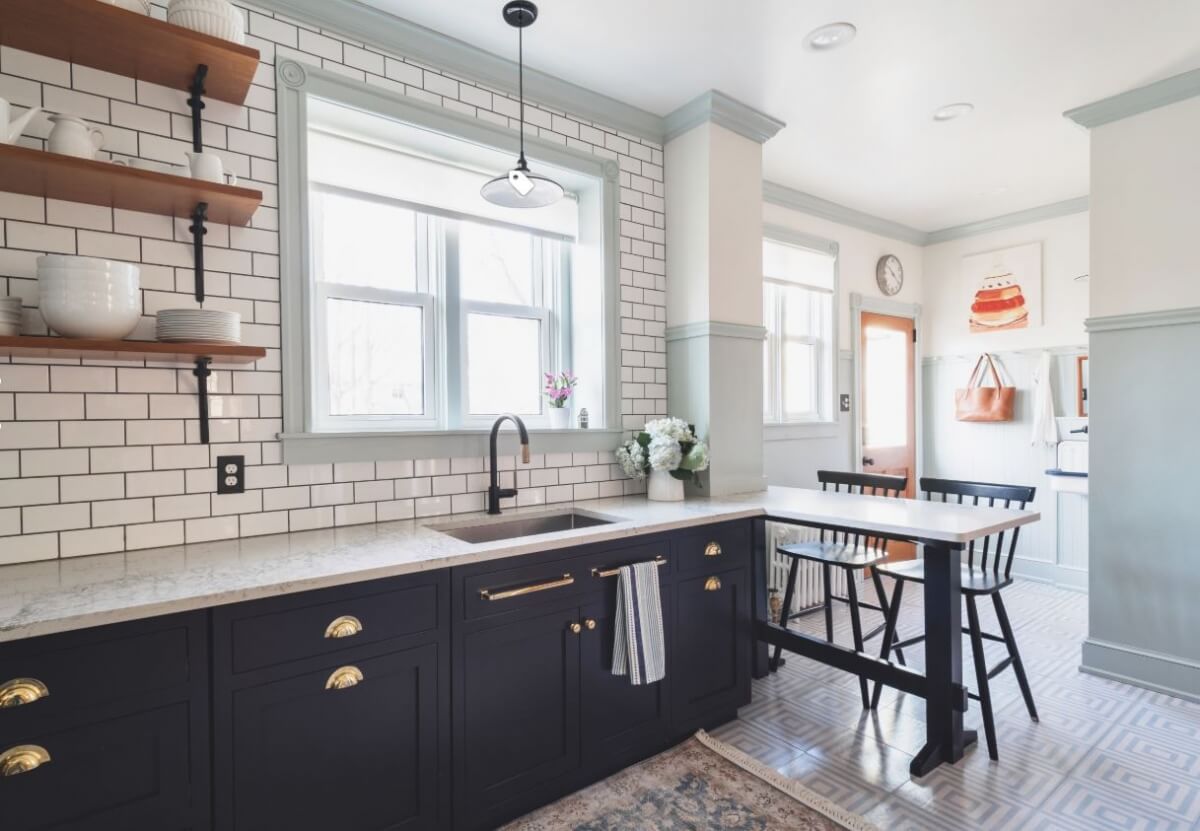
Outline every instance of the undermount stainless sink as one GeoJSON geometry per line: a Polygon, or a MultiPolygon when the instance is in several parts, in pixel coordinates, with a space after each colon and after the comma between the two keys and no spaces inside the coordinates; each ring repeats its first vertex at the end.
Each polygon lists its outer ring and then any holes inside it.
{"type": "Polygon", "coordinates": [[[427,526],[432,529],[469,543],[480,543],[605,525],[620,521],[618,518],[572,510],[563,512],[490,519],[471,524],[444,524],[427,526]]]}

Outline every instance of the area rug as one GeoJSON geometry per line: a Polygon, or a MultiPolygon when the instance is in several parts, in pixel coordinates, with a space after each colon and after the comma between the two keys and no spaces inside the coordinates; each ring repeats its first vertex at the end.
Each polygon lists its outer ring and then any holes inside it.
{"type": "Polygon", "coordinates": [[[506,825],[502,831],[737,831],[877,831],[876,827],[859,815],[846,810],[730,746],[701,731],[682,744],[506,825]]]}

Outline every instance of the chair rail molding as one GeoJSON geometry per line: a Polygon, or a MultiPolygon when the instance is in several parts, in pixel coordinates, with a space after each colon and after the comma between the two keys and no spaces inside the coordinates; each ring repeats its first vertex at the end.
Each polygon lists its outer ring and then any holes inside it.
{"type": "Polygon", "coordinates": [[[1082,127],[1090,129],[1200,95],[1200,68],[1188,71],[1066,111],[1063,115],[1082,127]]]}
{"type": "Polygon", "coordinates": [[[1090,333],[1134,329],[1144,329],[1168,326],[1200,324],[1200,306],[1182,308],[1088,318],[1085,322],[1085,330],[1090,333]]]}
{"type": "Polygon", "coordinates": [[[665,337],[668,342],[704,337],[738,338],[761,341],[767,337],[767,329],[763,326],[730,323],[718,321],[699,321],[667,328],[665,337]]]}

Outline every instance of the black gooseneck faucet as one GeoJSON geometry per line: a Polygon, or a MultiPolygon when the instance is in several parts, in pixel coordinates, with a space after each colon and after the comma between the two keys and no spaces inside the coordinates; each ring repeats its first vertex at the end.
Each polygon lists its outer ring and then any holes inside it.
{"type": "Polygon", "coordinates": [[[512,421],[519,432],[522,454],[522,462],[527,464],[530,460],[529,438],[526,427],[520,418],[512,414],[505,414],[498,417],[491,428],[490,439],[490,483],[487,493],[487,513],[493,515],[501,514],[500,505],[500,499],[516,496],[518,489],[500,489],[498,479],[497,448],[498,432],[503,422],[507,420],[512,421]]]}

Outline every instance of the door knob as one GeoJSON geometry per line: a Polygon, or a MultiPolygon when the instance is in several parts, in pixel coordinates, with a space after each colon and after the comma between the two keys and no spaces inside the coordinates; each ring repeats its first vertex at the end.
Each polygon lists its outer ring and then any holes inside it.
{"type": "Polygon", "coordinates": [[[572,622],[569,627],[570,631],[574,634],[578,634],[582,631],[582,627],[580,623],[576,622],[572,622]]]}
{"type": "Polygon", "coordinates": [[[596,621],[593,619],[586,619],[584,623],[585,627],[589,630],[595,630],[597,625],[596,621]]]}

